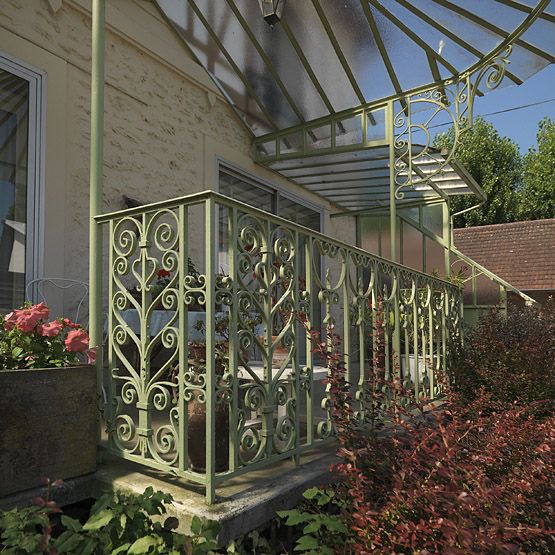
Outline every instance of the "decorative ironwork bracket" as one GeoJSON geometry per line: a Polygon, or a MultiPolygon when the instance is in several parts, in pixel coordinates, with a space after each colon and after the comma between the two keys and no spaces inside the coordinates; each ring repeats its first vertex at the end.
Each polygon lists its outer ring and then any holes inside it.
{"type": "Polygon", "coordinates": [[[402,105],[400,100],[395,104],[393,121],[395,158],[393,172],[393,185],[395,189],[395,198],[399,200],[404,199],[404,190],[420,185],[432,186],[432,178],[442,174],[455,157],[463,134],[472,127],[475,96],[482,94],[479,87],[484,86],[490,91],[501,85],[506,72],[512,47],[508,46],[506,50],[481,68],[462,76],[460,79],[437,86],[426,91],[404,97],[402,105]],[[449,151],[438,156],[434,151],[431,144],[432,140],[430,130],[433,124],[446,115],[451,123],[454,131],[453,145],[449,151]],[[436,160],[433,170],[425,173],[418,167],[420,162],[431,158],[436,160]]]}

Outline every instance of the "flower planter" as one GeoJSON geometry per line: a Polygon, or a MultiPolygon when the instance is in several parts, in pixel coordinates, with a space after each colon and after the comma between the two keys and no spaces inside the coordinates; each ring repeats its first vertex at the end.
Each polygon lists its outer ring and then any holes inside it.
{"type": "Polygon", "coordinates": [[[53,479],[66,479],[91,473],[96,470],[96,435],[97,411],[96,374],[94,366],[82,365],[73,367],[0,371],[0,496],[11,494],[41,485],[41,476],[53,479]]]}
{"type": "MultiPolygon", "coordinates": [[[[188,451],[191,470],[201,473],[206,473],[206,404],[195,398],[188,402],[187,406],[188,416],[188,451]]],[[[229,469],[229,441],[228,437],[229,423],[229,407],[226,402],[216,404],[215,440],[216,472],[222,472],[229,469]]],[[[193,368],[197,364],[206,365],[206,343],[199,341],[190,341],[189,346],[190,363],[193,368]]],[[[225,367],[217,356],[215,369],[218,380],[225,372],[225,367]]],[[[224,350],[228,350],[227,343],[224,350]]]]}
{"type": "MultiPolygon", "coordinates": [[[[188,402],[188,451],[191,470],[202,473],[206,473],[206,404],[195,399],[188,402]]],[[[227,403],[217,403],[215,413],[215,472],[222,472],[228,470],[229,466],[229,407],[227,403]]]]}

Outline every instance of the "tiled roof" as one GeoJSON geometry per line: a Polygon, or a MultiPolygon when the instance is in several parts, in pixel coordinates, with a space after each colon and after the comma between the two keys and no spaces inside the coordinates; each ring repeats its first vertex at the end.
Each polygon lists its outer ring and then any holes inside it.
{"type": "Polygon", "coordinates": [[[454,231],[454,243],[456,248],[483,266],[521,290],[555,290],[555,219],[550,219],[456,229],[454,231]]]}

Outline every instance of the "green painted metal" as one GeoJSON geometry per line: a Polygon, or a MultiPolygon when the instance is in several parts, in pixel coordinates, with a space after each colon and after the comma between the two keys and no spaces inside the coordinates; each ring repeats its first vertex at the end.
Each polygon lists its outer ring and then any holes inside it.
{"type": "Polygon", "coordinates": [[[395,140],[395,153],[394,172],[391,185],[395,190],[395,199],[403,200],[406,191],[410,191],[416,186],[423,184],[433,187],[440,197],[446,198],[445,194],[438,190],[431,178],[441,175],[445,168],[455,162],[455,156],[463,134],[472,127],[474,101],[480,86],[485,86],[489,89],[495,89],[500,85],[505,75],[511,51],[509,46],[506,51],[486,65],[467,75],[459,81],[445,83],[441,88],[435,86],[424,92],[407,96],[403,105],[396,109],[393,120],[395,140]],[[454,130],[454,140],[451,150],[442,154],[442,159],[433,171],[424,174],[418,166],[419,160],[434,156],[429,129],[440,117],[447,117],[454,130]]]}
{"type": "Polygon", "coordinates": [[[299,464],[302,452],[334,437],[329,389],[322,384],[327,369],[319,367],[298,316],[304,315],[310,328],[320,330],[330,323],[342,338],[349,380],[354,384],[355,416],[361,424],[369,421],[366,382],[372,369],[374,339],[371,334],[381,305],[383,313],[387,377],[396,374],[421,396],[435,397],[440,391],[436,373],[445,368],[450,343],[461,336],[461,290],[450,283],[410,269],[211,191],[99,216],[95,220],[109,229],[108,408],[106,415],[110,451],[122,457],[205,485],[207,503],[216,501],[216,486],[226,480],[289,457],[299,464]],[[205,471],[190,467],[198,447],[205,453],[205,471]],[[206,322],[202,338],[193,340],[195,317],[206,322]],[[198,428],[198,408],[204,406],[205,427],[198,428]],[[205,355],[197,353],[195,341],[205,345],[205,355]]]}
{"type": "Polygon", "coordinates": [[[464,322],[467,327],[471,327],[478,322],[479,318],[489,312],[493,306],[504,312],[507,308],[507,291],[522,299],[526,305],[537,305],[536,301],[500,277],[479,264],[463,253],[452,244],[449,249],[451,272],[455,280],[462,284],[463,290],[464,322]]]}
{"type": "MultiPolygon", "coordinates": [[[[104,27],[105,15],[105,0],[94,0],[92,6],[92,56],[91,79],[91,131],[90,164],[89,246],[89,332],[91,345],[98,347],[96,363],[98,391],[100,399],[103,367],[103,325],[102,296],[103,280],[102,227],[93,219],[102,212],[103,172],[104,98],[104,63],[105,31],[104,27]]],[[[99,436],[101,432],[99,423],[99,436]]]]}
{"type": "MultiPolygon", "coordinates": [[[[449,191],[442,188],[443,181],[452,179],[445,172],[458,172],[462,181],[483,201],[483,191],[457,162],[455,156],[463,134],[472,126],[475,97],[481,93],[480,88],[496,89],[506,76],[511,50],[510,45],[505,52],[456,80],[448,80],[417,93],[407,95],[370,110],[358,108],[256,138],[253,142],[254,156],[259,163],[280,170],[279,163],[309,158],[312,163],[305,166],[309,172],[305,176],[291,175],[292,179],[343,207],[345,212],[358,214],[386,200],[390,211],[392,232],[394,233],[396,204],[414,201],[415,195],[420,194],[422,202],[426,202],[431,195],[448,202],[449,191]],[[380,173],[388,169],[371,166],[368,172],[375,172],[371,175],[363,174],[364,165],[355,168],[355,173],[342,180],[340,174],[333,180],[335,168],[326,158],[321,168],[318,164],[318,156],[368,150],[370,158],[372,150],[386,146],[389,151],[389,185],[386,197],[380,173]],[[432,147],[430,128],[439,121],[445,123],[445,118],[454,128],[453,148],[440,154],[432,147]],[[351,118],[360,118],[361,140],[355,144],[340,144],[338,138],[344,131],[339,130],[338,123],[348,121],[351,118]],[[369,139],[368,130],[379,114],[384,120],[383,137],[369,139]],[[330,140],[322,145],[313,142],[313,130],[328,128],[330,140]],[[419,193],[423,187],[428,188],[429,194],[419,193]]],[[[371,29],[373,21],[371,13],[366,10],[371,29]]],[[[283,166],[284,175],[288,175],[289,167],[283,166]]],[[[379,160],[384,155],[378,152],[379,160]]]]}
{"type": "MultiPolygon", "coordinates": [[[[388,200],[391,261],[209,191],[101,216],[105,0],[93,0],[91,135],[90,275],[92,343],[102,343],[102,226],[109,227],[108,402],[106,417],[110,450],[124,458],[179,476],[205,486],[207,503],[214,503],[218,483],[290,457],[298,464],[303,451],[334,437],[329,388],[320,383],[327,370],[320,368],[298,317],[302,314],[308,326],[321,331],[328,324],[342,337],[348,379],[354,386],[354,416],[361,425],[369,422],[366,381],[372,369],[376,338],[370,333],[382,315],[386,378],[396,375],[420,398],[438,396],[440,389],[437,373],[445,369],[451,345],[461,339],[463,295],[467,295],[469,309],[482,310],[477,283],[482,276],[496,284],[500,306],[505,306],[507,290],[521,293],[457,251],[451,243],[447,194],[433,180],[453,164],[461,135],[472,125],[474,100],[484,88],[495,89],[506,75],[515,81],[519,79],[506,70],[512,42],[551,62],[554,58],[519,37],[535,19],[552,17],[542,13],[549,0],[530,8],[512,0],[501,1],[529,14],[525,21],[510,34],[446,0],[434,2],[501,36],[503,40],[487,56],[451,32],[449,38],[481,59],[462,74],[377,0],[360,1],[396,95],[367,104],[319,0],[311,1],[360,105],[336,113],[296,39],[284,20],[287,37],[330,115],[306,122],[263,47],[232,0],[226,2],[301,123],[281,130],[194,1],[188,2],[275,132],[253,140],[255,160],[263,164],[312,157],[302,168],[322,168],[320,175],[343,162],[318,162],[318,155],[351,153],[387,146],[390,176],[388,200]],[[423,185],[429,186],[443,203],[443,228],[440,236],[422,228],[422,233],[444,247],[445,275],[449,276],[455,264],[468,264],[471,272],[463,280],[464,290],[445,280],[397,264],[397,230],[406,222],[399,208],[416,204],[408,193],[423,185]],[[369,4],[425,52],[435,84],[403,92],[369,4]],[[430,172],[423,169],[427,156],[433,157],[429,130],[436,117],[447,115],[455,130],[454,146],[430,172]],[[198,352],[190,315],[204,320],[204,355],[198,352]],[[361,139],[355,145],[342,140],[352,120],[359,123],[361,139]],[[369,128],[384,117],[383,137],[369,138],[369,128]],[[317,129],[329,126],[329,145],[317,145],[317,129]],[[194,452],[199,443],[205,462],[194,463],[194,452]],[[453,75],[442,81],[438,63],[453,75]],[[204,413],[204,424],[197,429],[199,411],[204,413]],[[200,273],[193,271],[191,256],[200,273]],[[160,278],[159,270],[170,275],[160,278]]],[[[396,1],[441,32],[445,28],[403,0],[396,1]]],[[[373,178],[346,179],[362,185],[373,178]]],[[[98,356],[99,384],[103,356],[98,356]]],[[[370,199],[378,206],[386,197],[370,199]]],[[[370,206],[350,213],[364,214],[370,206]]]]}
{"type": "Polygon", "coordinates": [[[375,117],[384,112],[386,106],[382,105],[371,110],[358,109],[336,115],[331,115],[325,118],[298,125],[293,128],[265,135],[259,138],[254,139],[253,146],[255,159],[261,163],[267,164],[273,161],[310,157],[314,157],[337,152],[356,152],[389,144],[388,126],[384,128],[383,138],[367,139],[367,132],[368,126],[375,117]],[[361,141],[353,144],[341,145],[337,138],[342,134],[343,122],[353,118],[360,118],[361,141]],[[316,129],[325,126],[330,126],[329,146],[311,146],[314,140],[314,133],[316,129]],[[282,145],[290,139],[298,136],[302,136],[302,146],[293,151],[285,151],[282,145]]]}

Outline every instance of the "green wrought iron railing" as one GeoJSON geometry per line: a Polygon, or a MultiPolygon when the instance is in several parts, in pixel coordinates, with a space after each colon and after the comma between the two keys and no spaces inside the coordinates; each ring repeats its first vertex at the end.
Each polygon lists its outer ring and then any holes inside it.
{"type": "Polygon", "coordinates": [[[451,343],[460,340],[462,316],[462,290],[448,282],[412,270],[214,192],[202,193],[99,216],[95,220],[109,227],[108,367],[106,420],[109,450],[120,456],[206,486],[207,503],[215,502],[215,488],[225,480],[286,458],[299,460],[301,453],[334,436],[326,366],[312,351],[305,327],[324,331],[330,324],[341,338],[347,379],[353,386],[354,417],[362,424],[369,420],[366,384],[375,360],[375,327],[380,316],[386,379],[396,375],[419,397],[433,398],[441,391],[437,373],[445,368],[451,343]]]}
{"type": "Polygon", "coordinates": [[[512,294],[514,298],[518,298],[522,304],[531,305],[538,304],[535,300],[524,293],[497,275],[485,268],[451,245],[450,252],[451,270],[454,275],[458,275],[463,289],[464,321],[467,326],[473,326],[494,307],[504,311],[507,310],[508,294],[512,294]]]}

